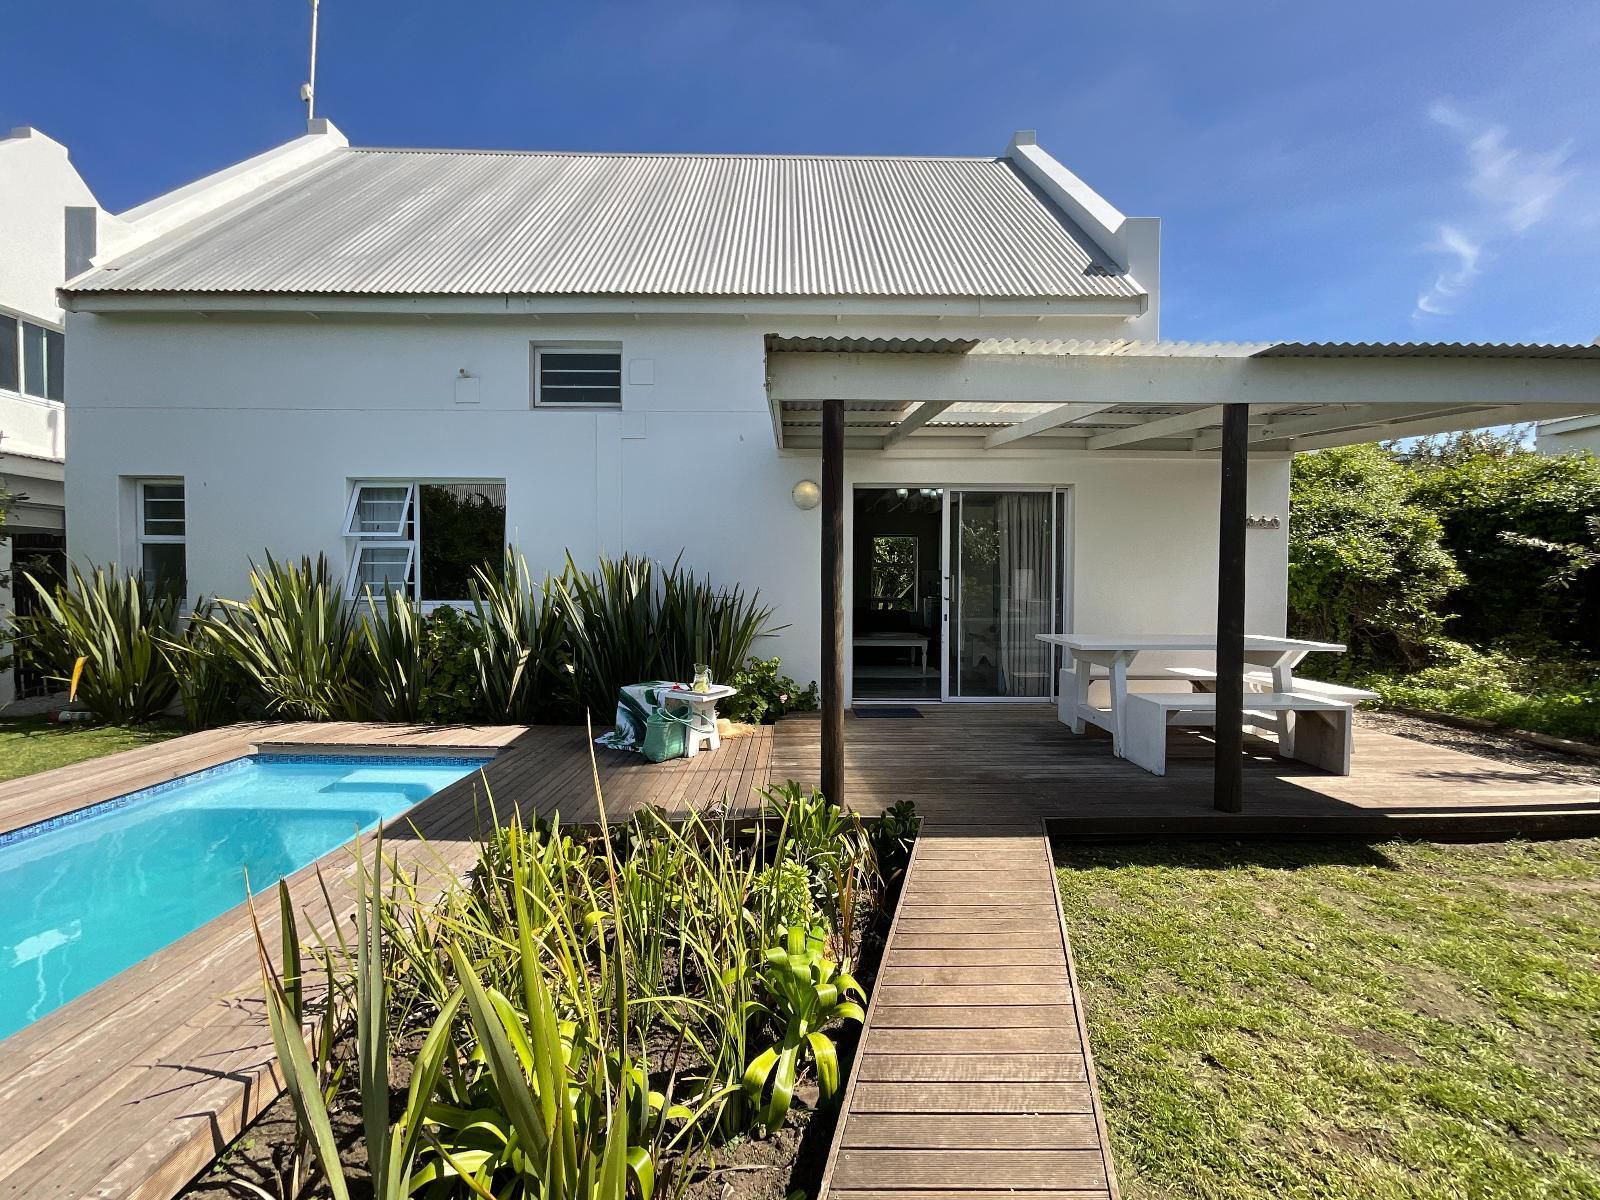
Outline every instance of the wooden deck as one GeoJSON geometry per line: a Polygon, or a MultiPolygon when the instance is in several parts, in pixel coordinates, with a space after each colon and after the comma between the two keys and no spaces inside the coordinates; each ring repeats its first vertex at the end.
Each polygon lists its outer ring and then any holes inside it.
{"type": "MultiPolygon", "coordinates": [[[[0,1043],[0,1197],[132,1197],[167,1200],[208,1164],[281,1089],[260,1004],[258,971],[247,912],[241,905],[0,1043]]],[[[262,749],[412,753],[475,749],[497,751],[483,771],[450,786],[387,827],[388,850],[435,887],[476,860],[476,834],[490,825],[489,793],[501,817],[561,814],[564,821],[592,822],[598,815],[585,730],[572,728],[464,727],[445,729],[346,724],[237,726],[185,737],[0,785],[0,830],[15,828],[262,749]]],[[[618,819],[648,803],[674,814],[721,804],[725,795],[736,812],[754,811],[754,787],[767,781],[771,729],[725,741],[718,753],[656,766],[634,755],[597,751],[608,814],[618,819]]],[[[338,911],[349,913],[354,858],[342,850],[321,861],[338,911]]],[[[291,877],[290,890],[299,909],[324,928],[327,908],[312,868],[291,877]]],[[[277,944],[275,904],[262,913],[269,943],[277,944]]]]}
{"type": "Polygon", "coordinates": [[[850,1079],[821,1191],[821,1200],[976,1200],[1006,1193],[1048,1200],[1110,1200],[1117,1191],[1054,880],[1049,844],[1039,825],[991,825],[976,833],[968,826],[929,822],[916,844],[850,1079]]]}
{"type": "MultiPolygon", "coordinates": [[[[948,1191],[964,1180],[1014,1177],[990,1172],[999,1151],[1017,1172],[1069,1163],[1091,1197],[1113,1186],[1094,1179],[1088,1120],[1092,1108],[1031,1117],[1042,1095],[1061,1105],[1094,1099],[1086,1079],[1027,1077],[1028,1109],[989,1112],[980,1124],[995,1144],[928,1146],[928,1139],[975,1140],[956,1131],[970,1113],[942,1109],[958,1093],[1013,1103],[1021,1081],[942,1078],[950,1071],[986,1072],[990,1066],[945,1050],[949,1028],[1017,1070],[1070,1072],[1083,1044],[1069,990],[1060,990],[1067,945],[1050,943],[1040,827],[1086,837],[1306,835],[1467,837],[1600,833],[1600,788],[1548,781],[1534,772],[1366,730],[1357,733],[1355,774],[1341,779],[1273,758],[1270,743],[1254,742],[1242,815],[1217,814],[1210,807],[1210,744],[1196,735],[1175,734],[1164,779],[1113,758],[1104,739],[1072,737],[1045,706],[949,705],[915,719],[849,718],[845,801],[869,815],[904,797],[916,801],[927,830],[872,1014],[871,1033],[833,1173],[835,1193],[865,1200],[885,1167],[925,1189],[933,1150],[948,1191]],[[1008,1009],[1010,1020],[1045,1024],[969,1024],[965,1007],[1008,1009]],[[924,1096],[923,1117],[871,1105],[924,1096]],[[933,983],[962,1004],[915,1002],[933,983]],[[940,884],[964,891],[964,905],[938,905],[940,884]],[[1023,990],[1049,988],[1061,1001],[1022,1003],[1023,990]],[[1013,872],[1033,890],[1020,900],[1006,891],[1013,872]],[[957,863],[966,854],[982,874],[965,874],[957,863]],[[971,972],[985,948],[982,985],[971,972]],[[1030,915],[995,915],[1016,905],[1030,915]]],[[[167,1199],[208,1163],[279,1090],[259,1006],[254,948],[241,908],[217,919],[0,1044],[0,1195],[167,1199]]],[[[471,864],[490,809],[586,823],[598,818],[586,733],[574,728],[445,728],[278,724],[213,730],[0,785],[0,832],[246,754],[254,747],[408,753],[470,748],[496,752],[484,771],[447,788],[389,827],[389,849],[435,883],[471,864]]],[[[606,750],[596,755],[607,814],[617,821],[646,804],[677,814],[726,806],[737,816],[753,812],[768,779],[816,779],[818,726],[814,718],[792,718],[696,758],[660,765],[606,750]]],[[[352,859],[344,850],[322,861],[337,907],[347,914],[352,859]]],[[[289,881],[297,904],[314,919],[326,912],[314,873],[307,869],[289,881]]]]}
{"type": "MultiPolygon", "coordinates": [[[[1043,819],[1055,833],[1080,837],[1148,839],[1165,836],[1425,837],[1448,838],[1600,834],[1600,787],[1549,779],[1533,770],[1358,727],[1352,775],[1340,778],[1276,756],[1271,741],[1247,738],[1243,814],[1219,813],[1212,808],[1212,748],[1208,736],[1175,730],[1169,743],[1167,775],[1158,778],[1112,755],[1105,736],[1073,736],[1044,705],[950,705],[922,707],[920,719],[846,716],[846,803],[868,815],[909,797],[931,821],[952,825],[1028,824],[1043,819]]],[[[778,725],[772,760],[772,777],[816,781],[820,726],[814,716],[788,718],[778,725]]]]}

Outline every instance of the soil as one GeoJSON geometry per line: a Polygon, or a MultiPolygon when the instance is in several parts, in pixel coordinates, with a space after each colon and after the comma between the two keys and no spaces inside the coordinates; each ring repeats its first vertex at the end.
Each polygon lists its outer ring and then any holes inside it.
{"type": "Polygon", "coordinates": [[[1368,728],[1531,769],[1550,778],[1575,783],[1600,784],[1600,760],[1563,753],[1534,746],[1503,733],[1490,730],[1466,729],[1409,715],[1385,711],[1357,710],[1357,728],[1368,728]]]}
{"type": "MultiPolygon", "coordinates": [[[[838,1119],[838,1099],[819,1107],[815,1080],[806,1076],[797,1085],[794,1105],[783,1127],[768,1136],[742,1135],[708,1146],[682,1193],[683,1200],[783,1200],[797,1191],[816,1196],[838,1119]]],[[[281,1182],[292,1159],[296,1128],[292,1105],[281,1096],[258,1117],[216,1162],[179,1194],[181,1200],[239,1200],[243,1197],[266,1197],[270,1200],[323,1200],[331,1195],[318,1170],[310,1168],[311,1179],[295,1193],[285,1194],[281,1182]]],[[[370,1200],[352,1038],[347,1034],[334,1053],[348,1063],[332,1113],[335,1132],[353,1200],[370,1200]]],[[[881,911],[857,913],[854,976],[871,996],[895,897],[881,911]]],[[[392,1118],[399,1118],[410,1076],[406,1066],[419,1048],[425,1032],[419,1028],[398,1039],[395,1074],[391,1078],[392,1118]]],[[[831,1030],[840,1055],[843,1080],[847,1082],[861,1027],[851,1025],[831,1030]]],[[[671,1194],[663,1176],[665,1164],[657,1164],[658,1196],[671,1194]]]]}

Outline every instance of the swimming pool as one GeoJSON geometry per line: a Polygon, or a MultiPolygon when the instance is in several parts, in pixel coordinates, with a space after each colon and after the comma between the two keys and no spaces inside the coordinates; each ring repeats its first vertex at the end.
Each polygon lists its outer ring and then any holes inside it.
{"type": "Polygon", "coordinates": [[[0,836],[0,1038],[7,1036],[245,900],[245,871],[258,894],[363,831],[373,828],[484,765],[485,757],[396,757],[274,754],[245,757],[0,836]]]}

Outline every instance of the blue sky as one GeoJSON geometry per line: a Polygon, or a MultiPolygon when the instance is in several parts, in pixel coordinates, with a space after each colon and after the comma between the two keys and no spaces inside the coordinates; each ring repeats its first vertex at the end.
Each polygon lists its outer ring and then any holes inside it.
{"type": "MultiPolygon", "coordinates": [[[[1334,4],[1145,2],[738,2],[612,3],[323,0],[318,108],[358,144],[589,149],[998,154],[1015,128],[1037,128],[1043,145],[1127,213],[1164,217],[1164,336],[1189,339],[1305,338],[1590,341],[1600,335],[1600,4],[1401,0],[1334,4]]],[[[104,205],[117,211],[298,134],[310,5],[302,0],[81,0],[9,5],[0,125],[34,124],[65,143],[104,205]]]]}

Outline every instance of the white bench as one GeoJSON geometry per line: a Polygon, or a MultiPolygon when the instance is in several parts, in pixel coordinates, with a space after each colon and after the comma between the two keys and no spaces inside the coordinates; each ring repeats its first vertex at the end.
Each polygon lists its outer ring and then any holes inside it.
{"type": "MultiPolygon", "coordinates": [[[[1293,680],[1293,692],[1354,704],[1379,699],[1378,693],[1369,690],[1318,681],[1296,675],[1293,680]]],[[[1208,668],[1185,667],[1173,667],[1165,669],[1165,676],[1192,682],[1198,691],[1213,691],[1218,673],[1208,668]]],[[[1244,678],[1247,687],[1262,691],[1272,691],[1274,684],[1272,673],[1265,671],[1245,671],[1244,678]]]]}
{"type": "MultiPolygon", "coordinates": [[[[1248,692],[1245,696],[1245,717],[1259,716],[1266,725],[1279,716],[1294,714],[1297,718],[1293,742],[1287,747],[1280,742],[1280,753],[1339,775],[1349,775],[1353,745],[1353,707],[1350,703],[1298,692],[1248,692]]],[[[1121,756],[1159,776],[1165,773],[1167,733],[1170,726],[1216,726],[1216,693],[1190,693],[1130,693],[1126,698],[1124,739],[1121,756]]]]}
{"type": "MultiPolygon", "coordinates": [[[[1244,673],[1244,681],[1247,691],[1247,702],[1255,693],[1290,690],[1295,694],[1308,695],[1353,705],[1379,698],[1376,692],[1344,685],[1332,684],[1297,676],[1293,677],[1286,690],[1270,671],[1252,670],[1244,673]]],[[[1276,734],[1282,755],[1293,758],[1296,737],[1294,711],[1282,711],[1269,716],[1256,728],[1264,728],[1276,734]]],[[[1174,667],[1167,669],[1168,678],[1190,681],[1196,691],[1209,692],[1214,690],[1218,673],[1208,668],[1174,667]]]]}

